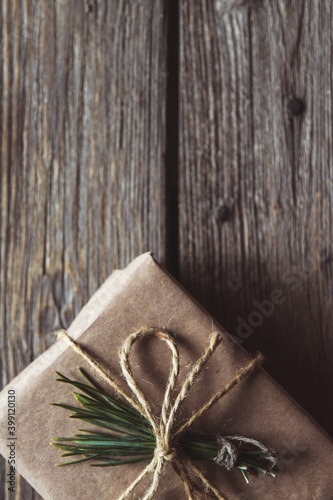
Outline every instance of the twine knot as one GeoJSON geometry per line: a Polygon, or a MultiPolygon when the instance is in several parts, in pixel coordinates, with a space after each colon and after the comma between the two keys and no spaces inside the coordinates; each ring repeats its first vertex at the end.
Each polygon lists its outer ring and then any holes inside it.
{"type": "Polygon", "coordinates": [[[214,461],[219,465],[225,467],[228,471],[234,468],[237,462],[238,456],[238,448],[233,442],[222,436],[217,436],[217,442],[221,447],[219,450],[218,454],[214,461]]]}
{"type": "Polygon", "coordinates": [[[168,446],[162,445],[157,445],[154,454],[158,457],[160,457],[165,460],[165,461],[170,462],[174,461],[176,456],[177,451],[176,448],[172,448],[168,446]]]}
{"type": "MultiPolygon", "coordinates": [[[[177,447],[177,441],[192,424],[243,379],[247,377],[262,360],[261,354],[249,362],[247,366],[238,371],[235,376],[223,389],[219,391],[203,405],[184,423],[179,426],[175,425],[175,415],[204,366],[222,340],[221,336],[215,331],[210,337],[210,343],[204,354],[198,359],[186,377],[175,400],[171,405],[171,395],[178,377],[179,369],[179,355],[175,342],[167,332],[149,327],[142,327],[138,331],[127,337],[119,353],[120,362],[123,374],[136,399],[128,395],[99,365],[79,344],[69,337],[65,330],[56,331],[57,336],[65,339],[98,373],[105,380],[141,414],[150,422],[156,438],[156,446],[152,460],[120,497],[118,500],[125,500],[147,474],[152,474],[152,481],[141,500],[149,500],[153,498],[158,488],[159,482],[166,463],[171,463],[172,467],[182,481],[189,500],[193,500],[195,491],[202,495],[204,491],[210,492],[217,500],[226,500],[225,496],[210,482],[199,467],[192,462],[182,449],[177,447]],[[165,391],[160,418],[158,419],[153,413],[149,403],[134,379],[129,361],[129,354],[132,346],[138,339],[150,336],[155,336],[167,344],[172,353],[170,372],[165,391]],[[190,476],[190,472],[201,479],[203,489],[199,488],[197,483],[190,476]]],[[[221,448],[214,462],[225,467],[229,470],[236,466],[238,450],[233,441],[241,440],[257,444],[260,449],[269,450],[256,441],[239,437],[225,438],[218,436],[221,448]]]]}

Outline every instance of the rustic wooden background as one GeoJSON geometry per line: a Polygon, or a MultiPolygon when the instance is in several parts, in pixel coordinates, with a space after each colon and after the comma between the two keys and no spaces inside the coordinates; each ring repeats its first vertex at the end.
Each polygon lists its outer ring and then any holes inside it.
{"type": "MultiPolygon", "coordinates": [[[[329,0],[265,0],[239,1],[223,0],[89,0],[3,0],[0,4],[1,45],[0,49],[1,259],[0,273],[1,363],[2,387],[52,343],[50,331],[67,325],[114,268],[123,267],[142,251],[153,250],[155,257],[232,333],[245,338],[244,346],[252,352],[259,348],[266,356],[266,368],[327,431],[333,434],[333,279],[332,237],[333,191],[333,88],[332,79],[333,3],[329,0]],[[269,306],[272,295],[281,303],[269,306]],[[257,314],[264,305],[266,316],[257,314]]],[[[29,500],[41,498],[20,478],[16,495],[10,497],[5,486],[5,460],[1,460],[1,499],[29,500]]]]}

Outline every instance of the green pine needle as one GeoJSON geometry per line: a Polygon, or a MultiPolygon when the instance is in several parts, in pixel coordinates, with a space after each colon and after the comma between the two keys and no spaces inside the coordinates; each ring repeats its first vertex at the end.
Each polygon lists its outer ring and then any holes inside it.
{"type": "MultiPolygon", "coordinates": [[[[93,430],[80,429],[73,437],[63,437],[53,438],[52,445],[65,452],[60,457],[70,457],[79,456],[75,460],[63,462],[57,465],[63,466],[86,461],[93,467],[105,467],[137,463],[148,463],[153,459],[156,442],[155,436],[149,421],[136,410],[112,398],[95,385],[94,381],[81,369],[78,370],[88,382],[89,385],[69,379],[60,373],[56,372],[59,377],[57,381],[71,385],[81,392],[72,392],[80,407],[63,404],[53,403],[53,405],[73,412],[70,417],[93,425],[99,429],[93,430]]],[[[190,431],[180,439],[179,444],[192,460],[207,460],[214,461],[219,451],[219,446],[214,436],[209,436],[190,431]]],[[[240,445],[239,457],[236,466],[241,472],[246,482],[249,483],[248,474],[261,472],[275,477],[261,451],[252,449],[248,446],[240,445]]]]}

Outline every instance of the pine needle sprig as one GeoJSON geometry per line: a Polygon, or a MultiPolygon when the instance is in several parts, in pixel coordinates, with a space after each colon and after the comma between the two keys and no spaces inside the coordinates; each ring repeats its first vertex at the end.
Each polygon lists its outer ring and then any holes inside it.
{"type": "MultiPolygon", "coordinates": [[[[57,465],[64,466],[81,462],[90,461],[90,465],[96,467],[105,467],[126,464],[147,463],[152,460],[156,446],[156,439],[151,425],[148,420],[135,409],[128,406],[111,397],[98,387],[85,371],[78,369],[90,385],[72,380],[58,372],[57,381],[73,386],[81,392],[72,392],[80,407],[65,404],[53,403],[53,405],[71,411],[70,418],[77,419],[95,426],[100,430],[79,429],[79,433],[71,437],[63,437],[53,438],[52,445],[65,452],[60,457],[80,457],[57,465]]],[[[215,461],[220,448],[215,436],[192,431],[188,431],[180,439],[178,444],[192,460],[202,460],[215,461]]],[[[238,457],[235,467],[240,470],[246,482],[249,482],[248,473],[263,473],[275,477],[271,464],[265,457],[263,452],[251,449],[251,445],[240,443],[238,457]]]]}

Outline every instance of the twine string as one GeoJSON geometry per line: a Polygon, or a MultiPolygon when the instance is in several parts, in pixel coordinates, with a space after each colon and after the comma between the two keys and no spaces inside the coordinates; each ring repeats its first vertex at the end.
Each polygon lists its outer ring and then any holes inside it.
{"type": "Polygon", "coordinates": [[[259,353],[248,365],[238,371],[235,376],[223,389],[219,391],[213,396],[192,415],[180,428],[176,430],[173,436],[177,437],[184,433],[195,421],[207,411],[220,399],[233,389],[238,383],[249,375],[253,371],[255,367],[262,363],[264,357],[259,353]]]}
{"type": "Polygon", "coordinates": [[[92,368],[94,368],[98,375],[110,385],[120,395],[129,402],[129,404],[135,408],[139,413],[145,416],[140,405],[137,404],[134,399],[127,395],[118,384],[117,382],[112,379],[110,375],[106,374],[104,370],[100,366],[88,352],[78,343],[71,338],[68,334],[66,330],[62,329],[54,333],[57,339],[63,339],[82,357],[89,363],[92,368]]]}
{"type": "MultiPolygon", "coordinates": [[[[187,396],[190,389],[198,377],[204,366],[222,340],[221,336],[216,332],[212,333],[209,345],[203,355],[196,361],[183,383],[180,391],[172,405],[171,400],[171,395],[176,383],[179,372],[179,355],[177,347],[173,339],[167,332],[149,327],[142,327],[136,332],[127,337],[121,348],[119,355],[122,371],[128,386],[136,397],[137,401],[127,394],[111,376],[107,374],[90,354],[78,343],[69,336],[66,330],[55,332],[57,338],[62,338],[95,369],[100,376],[121,396],[133,407],[150,422],[155,434],[156,444],[154,455],[151,461],[125,491],[121,495],[117,500],[124,500],[148,474],[152,474],[152,480],[142,500],[151,500],[157,491],[166,463],[170,462],[174,470],[181,480],[187,495],[188,500],[193,500],[196,492],[203,493],[210,492],[217,500],[227,500],[225,495],[211,483],[200,468],[191,461],[184,451],[177,447],[177,441],[180,437],[193,423],[242,380],[247,377],[262,360],[263,356],[259,355],[246,366],[237,372],[235,376],[223,389],[219,391],[198,409],[186,422],[174,430],[175,416],[182,403],[187,396]],[[143,393],[139,388],[133,375],[129,359],[129,354],[134,343],[138,340],[149,336],[154,336],[166,343],[172,353],[170,374],[166,385],[160,418],[156,417],[153,413],[150,405],[143,393]],[[202,488],[191,478],[191,472],[201,480],[202,488]]],[[[228,469],[236,464],[235,445],[230,447],[232,457],[228,456],[228,446],[221,442],[222,449],[215,461],[228,469]]],[[[239,436],[227,437],[231,442],[236,441],[249,442],[262,451],[269,452],[267,448],[257,441],[239,436]]]]}
{"type": "MultiPolygon", "coordinates": [[[[241,436],[227,436],[223,437],[219,435],[217,439],[223,447],[222,439],[229,442],[236,442],[244,444],[245,443],[250,444],[254,448],[261,452],[265,458],[271,465],[271,467],[275,466],[277,462],[277,453],[263,445],[262,443],[254,439],[241,436]]],[[[223,463],[224,467],[226,467],[225,463],[223,463]]],[[[217,459],[214,460],[217,462],[217,459]]]]}

